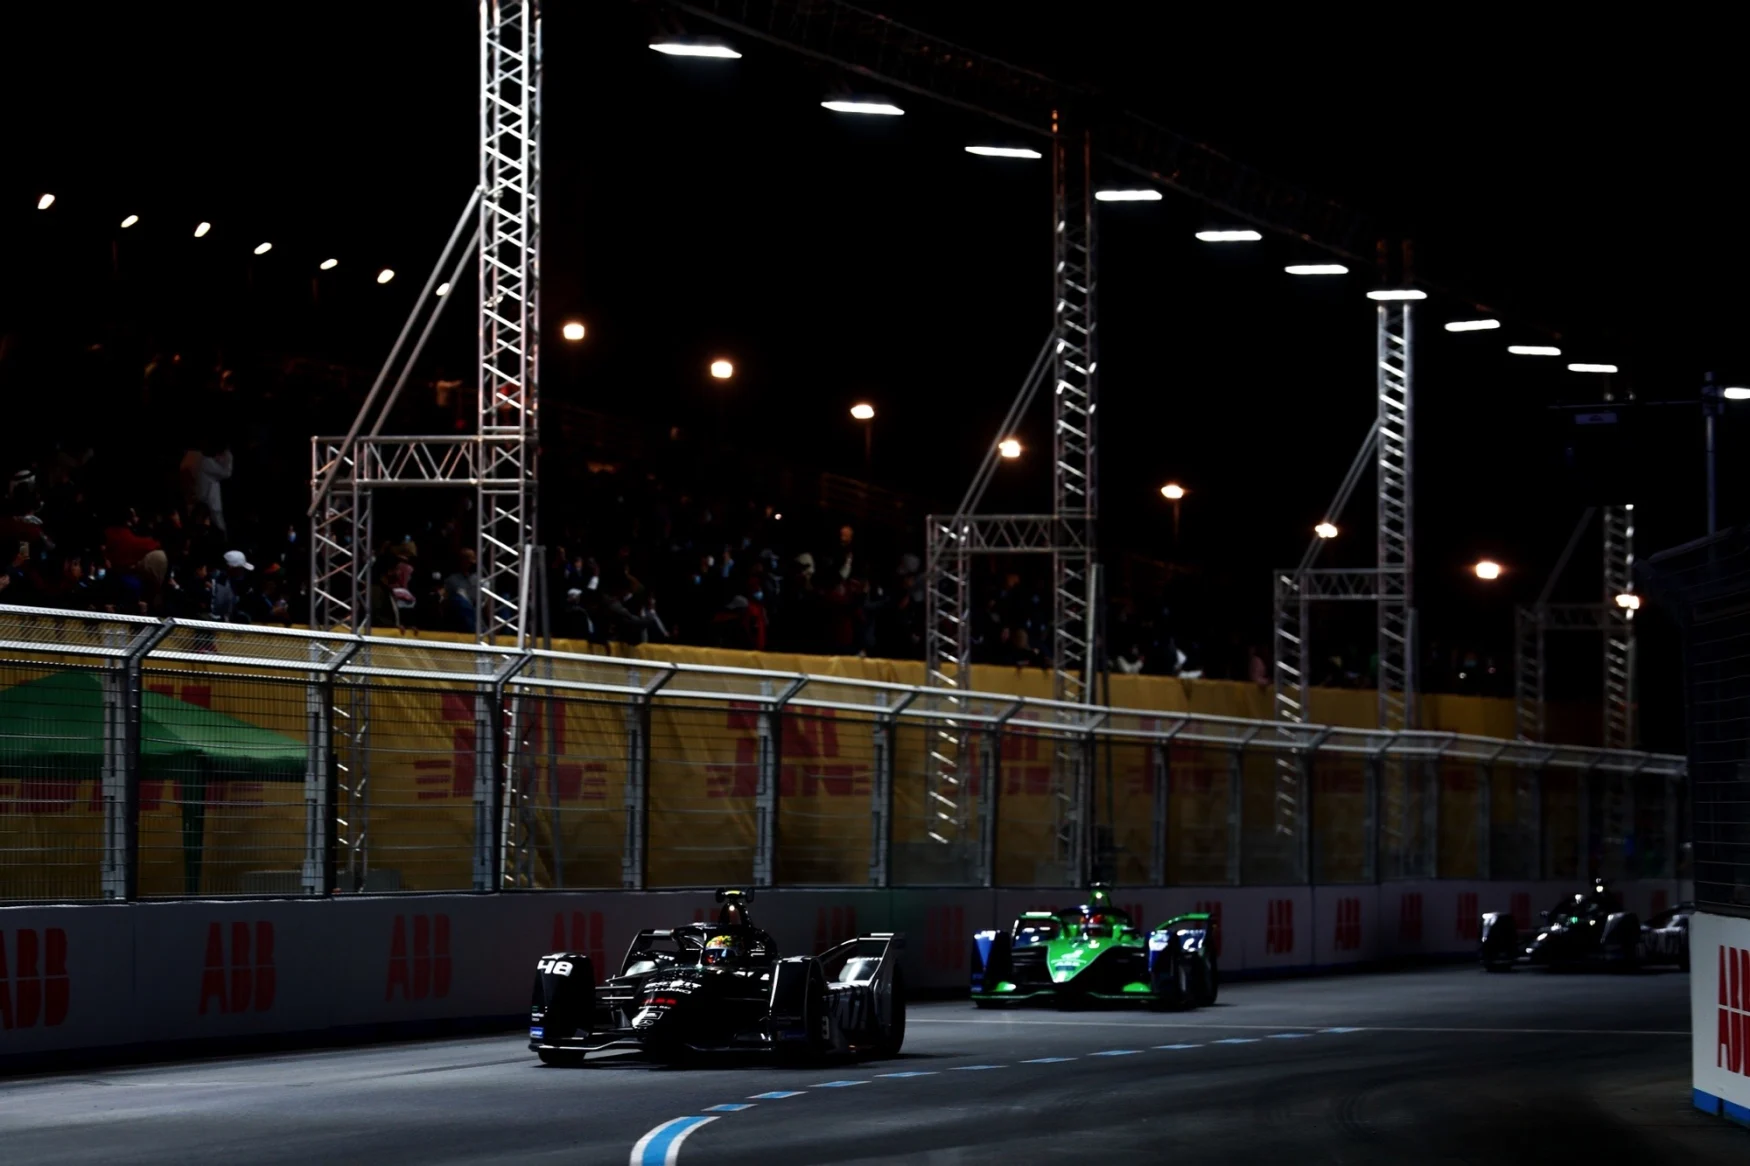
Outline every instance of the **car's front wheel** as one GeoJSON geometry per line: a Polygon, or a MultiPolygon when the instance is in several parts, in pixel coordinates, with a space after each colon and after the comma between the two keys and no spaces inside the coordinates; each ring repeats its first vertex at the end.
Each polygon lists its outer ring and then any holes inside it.
{"type": "Polygon", "coordinates": [[[903,1045],[906,1028],[906,1006],[903,977],[896,973],[892,984],[891,1009],[890,1021],[877,1046],[878,1054],[883,1057],[893,1057],[898,1055],[903,1045]]]}

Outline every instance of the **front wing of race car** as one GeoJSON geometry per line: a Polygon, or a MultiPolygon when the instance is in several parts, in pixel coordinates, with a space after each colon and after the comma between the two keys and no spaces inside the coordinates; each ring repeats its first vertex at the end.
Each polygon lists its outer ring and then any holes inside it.
{"type": "Polygon", "coordinates": [[[804,1055],[894,1055],[903,1043],[905,1026],[904,983],[899,963],[905,937],[896,933],[877,933],[846,942],[820,955],[778,959],[767,968],[728,979],[691,967],[623,974],[641,967],[638,957],[669,933],[647,930],[635,940],[619,975],[597,986],[593,961],[578,953],[552,953],[537,961],[530,1011],[530,1048],[549,1064],[579,1064],[587,1052],[627,1047],[651,1052],[704,1051],[789,1051],[804,1055]]]}

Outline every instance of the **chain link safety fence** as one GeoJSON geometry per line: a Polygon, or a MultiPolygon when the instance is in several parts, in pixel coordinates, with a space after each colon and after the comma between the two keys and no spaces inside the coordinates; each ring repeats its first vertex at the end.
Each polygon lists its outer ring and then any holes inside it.
{"type": "MultiPolygon", "coordinates": [[[[1675,612],[1683,633],[1693,874],[1696,904],[1709,911],[1750,917],[1750,528],[1738,528],[1655,555],[1636,565],[1637,584],[1657,599],[1659,610],[1675,612]]],[[[1637,785],[1634,816],[1637,821],[1644,801],[1637,785]]]]}
{"type": "MultiPolygon", "coordinates": [[[[924,689],[886,681],[433,642],[0,608],[0,902],[574,888],[758,886],[1067,886],[1094,877],[1129,886],[1345,884],[1404,878],[1666,878],[1676,874],[1682,758],[1532,744],[1433,731],[1395,734],[1189,713],[1067,705],[1001,694],[924,689]]],[[[1742,862],[1721,833],[1745,776],[1716,764],[1709,790],[1714,863],[1742,862]]]]}

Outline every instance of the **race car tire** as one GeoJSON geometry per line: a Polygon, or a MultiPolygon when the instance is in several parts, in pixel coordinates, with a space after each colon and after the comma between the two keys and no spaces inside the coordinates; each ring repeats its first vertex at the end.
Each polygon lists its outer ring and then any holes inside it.
{"type": "Polygon", "coordinates": [[[899,1055],[904,1042],[906,1030],[906,1005],[903,976],[896,971],[892,985],[892,1010],[890,1022],[877,1044],[877,1055],[889,1058],[899,1055]]]}
{"type": "Polygon", "coordinates": [[[552,1067],[569,1068],[581,1067],[585,1061],[585,1053],[581,1050],[559,1049],[538,1050],[539,1061],[544,1065],[552,1067]]]}
{"type": "Polygon", "coordinates": [[[1192,1000],[1195,1006],[1206,1007],[1215,1004],[1219,991],[1219,977],[1213,962],[1200,960],[1196,965],[1192,981],[1192,1000]]]}

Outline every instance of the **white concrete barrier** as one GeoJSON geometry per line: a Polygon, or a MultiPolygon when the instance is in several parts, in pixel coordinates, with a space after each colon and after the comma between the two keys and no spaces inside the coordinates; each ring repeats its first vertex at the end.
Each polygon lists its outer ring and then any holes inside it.
{"type": "MultiPolygon", "coordinates": [[[[588,953],[601,975],[613,973],[638,928],[714,919],[717,908],[710,891],[630,893],[605,891],[526,894],[365,896],[320,900],[231,900],[0,908],[0,1065],[52,1054],[268,1037],[363,1039],[445,1022],[511,1021],[526,1010],[533,959],[558,947],[588,953]]],[[[1217,917],[1222,973],[1287,972],[1396,958],[1460,955],[1473,951],[1481,910],[1513,910],[1524,925],[1573,887],[1562,883],[1489,883],[1434,881],[1355,886],[1117,888],[1113,900],[1146,924],[1198,909],[1217,917]]],[[[870,930],[904,932],[907,983],[926,992],[965,986],[972,931],[1007,924],[1023,909],[1062,907],[1083,897],[1070,889],[773,889],[758,894],[752,913],[786,952],[813,952],[870,930]]],[[[1675,883],[1624,885],[1630,907],[1648,915],[1657,902],[1676,902],[1675,883]]]]}

